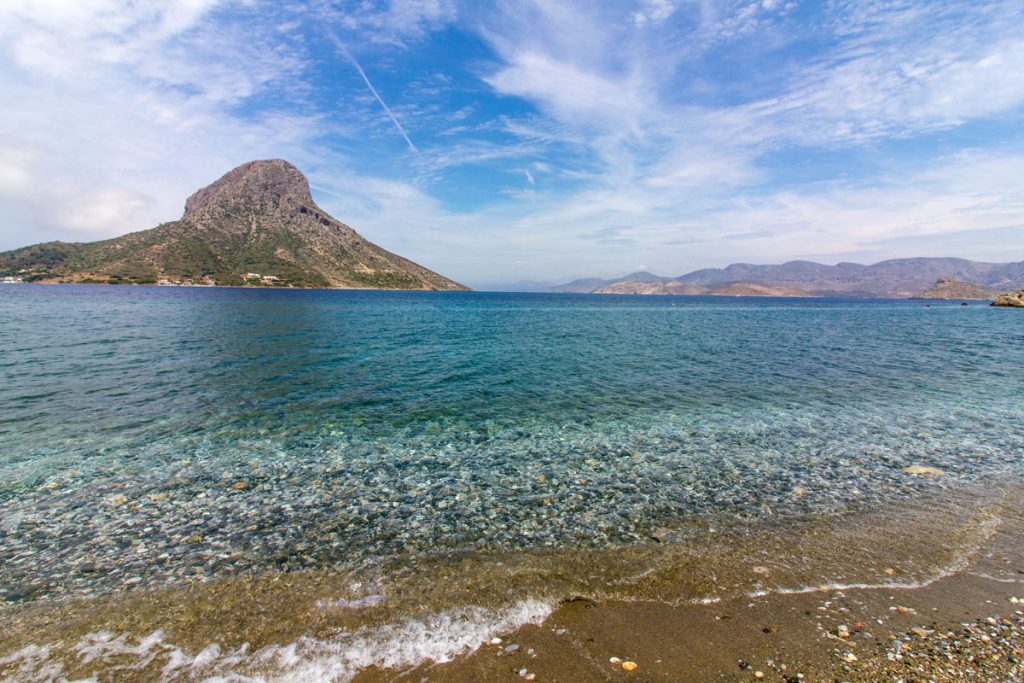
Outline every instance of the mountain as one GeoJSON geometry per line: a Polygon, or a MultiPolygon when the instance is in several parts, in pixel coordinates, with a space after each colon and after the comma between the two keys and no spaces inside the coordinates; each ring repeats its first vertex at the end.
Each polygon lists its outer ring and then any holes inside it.
{"type": "Polygon", "coordinates": [[[657,295],[674,295],[751,296],[804,297],[815,296],[805,291],[791,287],[769,286],[755,283],[737,282],[707,288],[678,280],[662,279],[648,282],[629,280],[624,280],[612,283],[594,291],[595,294],[634,294],[657,295]]]}
{"type": "Polygon", "coordinates": [[[629,281],[647,283],[669,282],[673,280],[673,278],[659,276],[653,273],[646,271],[638,271],[629,274],[619,279],[621,281],[629,281]]]}
{"type": "Polygon", "coordinates": [[[21,273],[27,280],[74,282],[147,283],[159,280],[198,282],[208,278],[222,285],[254,284],[284,286],[395,289],[464,290],[468,288],[371,243],[316,205],[312,198],[308,181],[295,166],[281,159],[245,163],[188,198],[182,219],[104,241],[85,243],[51,242],[0,253],[0,275],[21,273]]]}
{"type": "Polygon", "coordinates": [[[562,285],[552,286],[550,291],[566,293],[633,293],[631,292],[598,292],[603,288],[620,283],[631,282],[648,284],[653,283],[674,281],[674,278],[661,276],[645,271],[637,271],[618,278],[611,279],[589,278],[578,279],[562,285]]]}
{"type": "Polygon", "coordinates": [[[592,293],[601,294],[654,294],[677,295],[702,295],[710,293],[708,289],[700,286],[673,280],[667,279],[663,281],[648,282],[631,280],[625,280],[613,283],[597,289],[592,293]]]}
{"type": "Polygon", "coordinates": [[[613,284],[618,281],[614,279],[610,280],[597,278],[584,278],[571,281],[565,284],[552,287],[551,291],[563,293],[594,293],[598,290],[609,285],[613,284]]]}
{"type": "Polygon", "coordinates": [[[775,297],[811,297],[816,296],[800,288],[745,282],[734,282],[714,287],[710,290],[711,294],[718,296],[752,296],[775,297]]]}
{"type": "Polygon", "coordinates": [[[916,299],[965,300],[991,300],[1000,293],[997,291],[980,287],[974,284],[946,277],[942,277],[937,280],[934,285],[923,292],[912,297],[916,299]]]}
{"type": "MultiPolygon", "coordinates": [[[[727,294],[755,286],[771,289],[778,296],[834,296],[888,298],[905,298],[915,296],[928,289],[941,277],[975,284],[984,289],[1006,290],[1024,286],[1024,261],[1011,263],[987,263],[955,258],[909,258],[889,260],[870,265],[843,262],[833,266],[807,261],[792,261],[777,265],[733,264],[723,268],[702,269],[674,278],[663,278],[647,273],[647,281],[664,283],[664,287],[655,288],[661,292],[670,288],[669,282],[680,282],[711,290],[710,294],[727,294]],[[739,285],[731,290],[724,288],[734,284],[739,285]]],[[[624,284],[639,280],[631,275],[607,280],[594,278],[581,279],[553,288],[554,291],[589,292],[607,291],[613,284],[616,291],[635,289],[637,293],[646,293],[640,285],[624,284]]]]}
{"type": "Polygon", "coordinates": [[[722,269],[704,269],[680,276],[680,280],[707,287],[737,281],[754,282],[767,285],[792,286],[818,295],[902,298],[913,296],[925,290],[942,276],[978,284],[979,286],[1008,288],[1024,282],[1024,263],[1004,264],[978,262],[955,258],[909,258],[889,260],[871,265],[845,263],[829,266],[807,261],[793,261],[778,265],[734,264],[722,269]]]}
{"type": "Polygon", "coordinates": [[[1001,265],[990,272],[984,283],[987,286],[1001,291],[1018,288],[1024,285],[1024,261],[1011,263],[1001,265]]]}

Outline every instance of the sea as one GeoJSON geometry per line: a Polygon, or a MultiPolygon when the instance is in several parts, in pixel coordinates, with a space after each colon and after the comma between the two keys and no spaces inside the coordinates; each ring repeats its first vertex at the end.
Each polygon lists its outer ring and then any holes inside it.
{"type": "Polygon", "coordinates": [[[561,601],[579,595],[602,599],[708,604],[731,596],[880,582],[903,586],[929,582],[957,568],[1000,524],[992,506],[1024,475],[1024,315],[978,302],[446,292],[409,292],[20,284],[0,286],[0,623],[0,679],[51,680],[125,671],[158,680],[347,680],[369,666],[400,668],[449,659],[523,623],[541,623],[561,601]]]}

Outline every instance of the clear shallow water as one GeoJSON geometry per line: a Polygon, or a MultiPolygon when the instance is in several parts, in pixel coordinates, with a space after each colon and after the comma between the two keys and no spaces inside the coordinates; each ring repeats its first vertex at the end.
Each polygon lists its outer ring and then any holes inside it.
{"type": "Polygon", "coordinates": [[[12,602],[67,592],[93,594],[123,587],[275,569],[365,567],[470,550],[566,549],[643,541],[655,528],[679,528],[703,519],[801,517],[889,503],[915,491],[1019,478],[1024,468],[1024,318],[1015,311],[919,302],[146,288],[24,285],[0,287],[0,599],[12,602]],[[941,467],[948,475],[935,479],[910,476],[902,468],[916,464],[941,467]]]}

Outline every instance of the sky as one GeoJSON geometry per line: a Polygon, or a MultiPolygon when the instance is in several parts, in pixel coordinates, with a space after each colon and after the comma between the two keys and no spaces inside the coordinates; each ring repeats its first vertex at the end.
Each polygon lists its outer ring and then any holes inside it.
{"type": "Polygon", "coordinates": [[[1024,260],[1024,4],[1018,0],[586,0],[494,0],[268,1],[252,0],[3,0],[0,17],[0,250],[49,240],[88,241],[148,228],[180,217],[186,197],[246,160],[287,158],[309,177],[316,202],[373,242],[475,288],[507,288],[520,281],[563,282],[583,276],[611,277],[642,269],[669,276],[735,262],[774,263],[795,259],[866,262],[910,256],[954,256],[998,262],[1024,260]]]}

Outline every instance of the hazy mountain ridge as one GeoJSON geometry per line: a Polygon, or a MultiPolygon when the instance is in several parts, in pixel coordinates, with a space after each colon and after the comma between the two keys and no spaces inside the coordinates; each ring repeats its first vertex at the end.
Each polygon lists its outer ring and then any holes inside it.
{"type": "Polygon", "coordinates": [[[710,293],[709,289],[696,285],[675,280],[669,280],[649,282],[630,280],[623,280],[597,289],[592,293],[601,294],[659,294],[682,295],[702,295],[710,293]]]}
{"type": "MultiPolygon", "coordinates": [[[[776,265],[738,263],[722,268],[702,269],[673,278],[646,273],[644,282],[662,283],[662,290],[669,290],[668,282],[681,282],[712,290],[739,283],[749,286],[755,285],[781,292],[777,296],[848,296],[902,298],[918,295],[931,287],[941,278],[948,278],[989,290],[1003,291],[1024,286],[1024,262],[990,263],[957,258],[922,258],[891,259],[870,265],[843,262],[833,266],[807,261],[793,261],[776,265]]],[[[623,293],[630,289],[642,290],[642,286],[622,283],[640,282],[631,276],[605,280],[593,278],[580,279],[555,287],[552,291],[585,293],[611,290],[623,293]]]]}
{"type": "Polygon", "coordinates": [[[647,281],[649,282],[628,280],[617,282],[594,291],[593,294],[633,294],[707,296],[763,296],[806,297],[815,296],[795,287],[773,286],[744,282],[733,282],[708,288],[677,280],[669,280],[647,281]]]}
{"type": "Polygon", "coordinates": [[[286,286],[403,289],[461,290],[467,288],[365,240],[356,231],[327,214],[313,201],[307,179],[295,166],[281,159],[245,163],[188,198],[182,219],[108,240],[89,243],[51,242],[0,253],[0,275],[27,272],[29,280],[72,281],[153,282],[159,278],[197,279],[209,276],[219,284],[244,285],[246,272],[277,278],[260,282],[286,286]]]}

